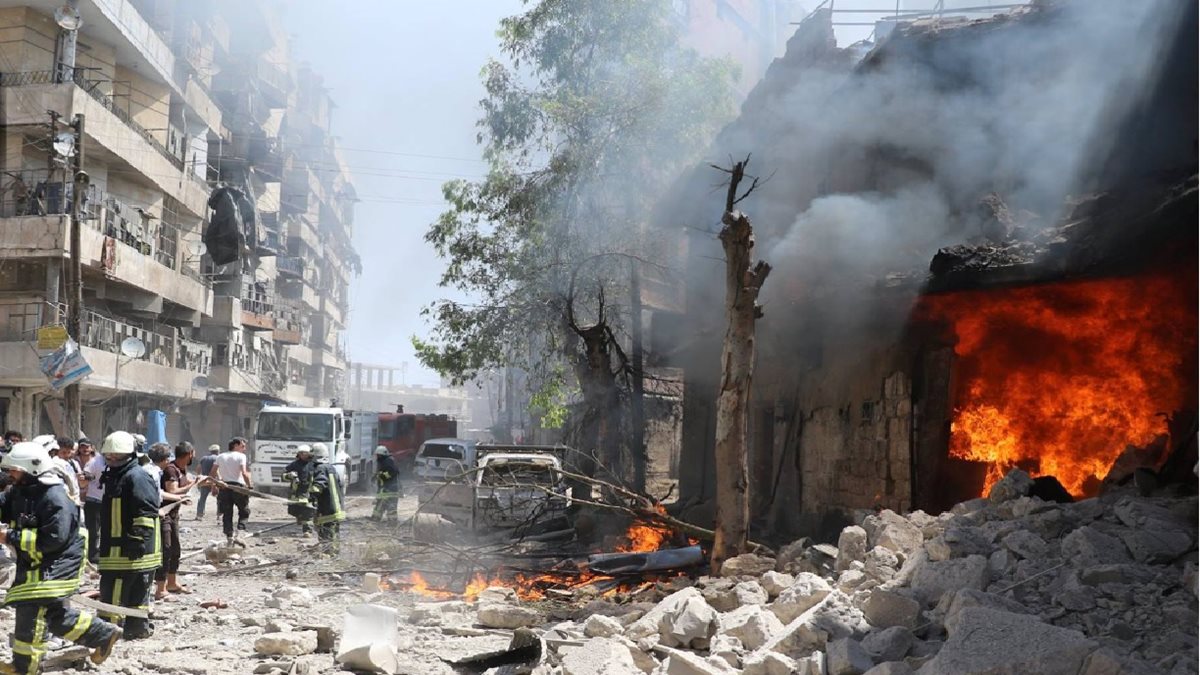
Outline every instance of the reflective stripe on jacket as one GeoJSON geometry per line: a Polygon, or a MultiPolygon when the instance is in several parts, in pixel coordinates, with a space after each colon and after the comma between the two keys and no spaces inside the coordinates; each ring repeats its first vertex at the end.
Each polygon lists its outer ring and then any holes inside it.
{"type": "Polygon", "coordinates": [[[102,571],[137,571],[155,569],[162,564],[162,550],[159,513],[160,501],[159,487],[153,476],[139,468],[136,461],[132,460],[122,465],[108,467],[100,479],[104,482],[104,494],[102,502],[98,568],[102,571]]]}
{"type": "Polygon", "coordinates": [[[311,491],[313,503],[317,510],[318,514],[314,519],[314,524],[318,525],[345,520],[346,515],[342,508],[341,489],[335,469],[330,464],[320,463],[314,466],[312,473],[312,484],[311,491]]]}
{"type": "Polygon", "coordinates": [[[72,501],[61,483],[47,484],[37,483],[15,485],[0,496],[0,517],[8,526],[7,541],[16,551],[17,557],[14,581],[5,598],[6,604],[62,598],[71,595],[79,588],[83,576],[87,534],[81,523],[78,506],[72,501]]]}

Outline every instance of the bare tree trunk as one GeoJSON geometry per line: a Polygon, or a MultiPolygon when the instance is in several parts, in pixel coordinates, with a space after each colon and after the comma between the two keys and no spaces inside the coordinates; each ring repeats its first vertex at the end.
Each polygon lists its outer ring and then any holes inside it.
{"type": "Polygon", "coordinates": [[[717,408],[715,450],[717,508],[714,546],[712,551],[711,568],[715,575],[726,559],[747,551],[749,520],[747,429],[750,390],[755,358],[755,321],[763,314],[756,301],[762,285],[769,273],[771,267],[761,259],[751,269],[750,258],[754,242],[752,226],[747,216],[734,207],[757,186],[757,179],[740,198],[737,193],[748,158],[732,167],[722,230],[719,235],[726,257],[726,303],[727,327],[724,340],[721,362],[722,369],[717,408]]]}

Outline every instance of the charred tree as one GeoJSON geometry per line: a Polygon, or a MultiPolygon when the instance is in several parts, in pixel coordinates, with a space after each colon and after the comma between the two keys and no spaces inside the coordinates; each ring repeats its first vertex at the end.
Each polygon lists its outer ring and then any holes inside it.
{"type": "Polygon", "coordinates": [[[727,324],[723,345],[717,408],[715,450],[717,508],[715,534],[711,565],[715,575],[726,559],[748,551],[749,497],[747,431],[750,389],[755,361],[755,323],[763,314],[756,300],[771,267],[760,259],[751,268],[751,255],[754,244],[753,230],[749,218],[735,207],[759,185],[756,177],[740,197],[738,192],[749,159],[735,163],[731,169],[719,169],[731,174],[719,238],[725,253],[726,271],[726,292],[725,309],[727,324]]]}
{"type": "MultiPolygon", "coordinates": [[[[619,376],[628,370],[628,361],[609,323],[603,285],[598,288],[596,302],[596,321],[590,325],[581,325],[575,308],[576,298],[575,292],[577,268],[572,276],[566,309],[568,328],[582,343],[581,353],[575,358],[574,369],[584,401],[582,428],[583,450],[594,453],[598,464],[613,475],[607,477],[623,483],[625,464],[622,460],[622,409],[619,376]]],[[[589,462],[584,472],[594,477],[597,464],[589,462]]]]}

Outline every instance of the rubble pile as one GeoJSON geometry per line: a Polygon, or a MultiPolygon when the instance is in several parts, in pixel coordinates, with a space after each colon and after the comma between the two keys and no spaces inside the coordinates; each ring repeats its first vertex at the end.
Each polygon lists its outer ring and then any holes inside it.
{"type": "MultiPolygon", "coordinates": [[[[542,634],[546,650],[533,672],[566,675],[714,675],[740,672],[749,675],[868,675],[1004,673],[1082,675],[1197,672],[1197,498],[1150,498],[1113,494],[1071,503],[1055,503],[1028,496],[1033,480],[1016,470],[994,487],[988,498],[968,501],[941,515],[870,513],[842,531],[837,547],[800,542],[782,549],[776,559],[749,554],[727,561],[721,577],[682,580],[657,604],[624,605],[594,601],[574,620],[554,624],[542,634]]],[[[492,627],[545,626],[548,619],[497,589],[473,608],[460,603],[419,604],[408,620],[425,625],[448,625],[469,621],[492,627]]]]}

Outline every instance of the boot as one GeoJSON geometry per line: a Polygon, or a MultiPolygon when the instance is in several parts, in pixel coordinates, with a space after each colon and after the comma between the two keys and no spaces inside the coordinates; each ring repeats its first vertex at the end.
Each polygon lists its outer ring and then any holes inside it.
{"type": "Polygon", "coordinates": [[[110,656],[116,645],[123,638],[123,628],[114,626],[114,630],[105,644],[93,650],[89,658],[93,664],[98,665],[102,663],[110,656]]]}

